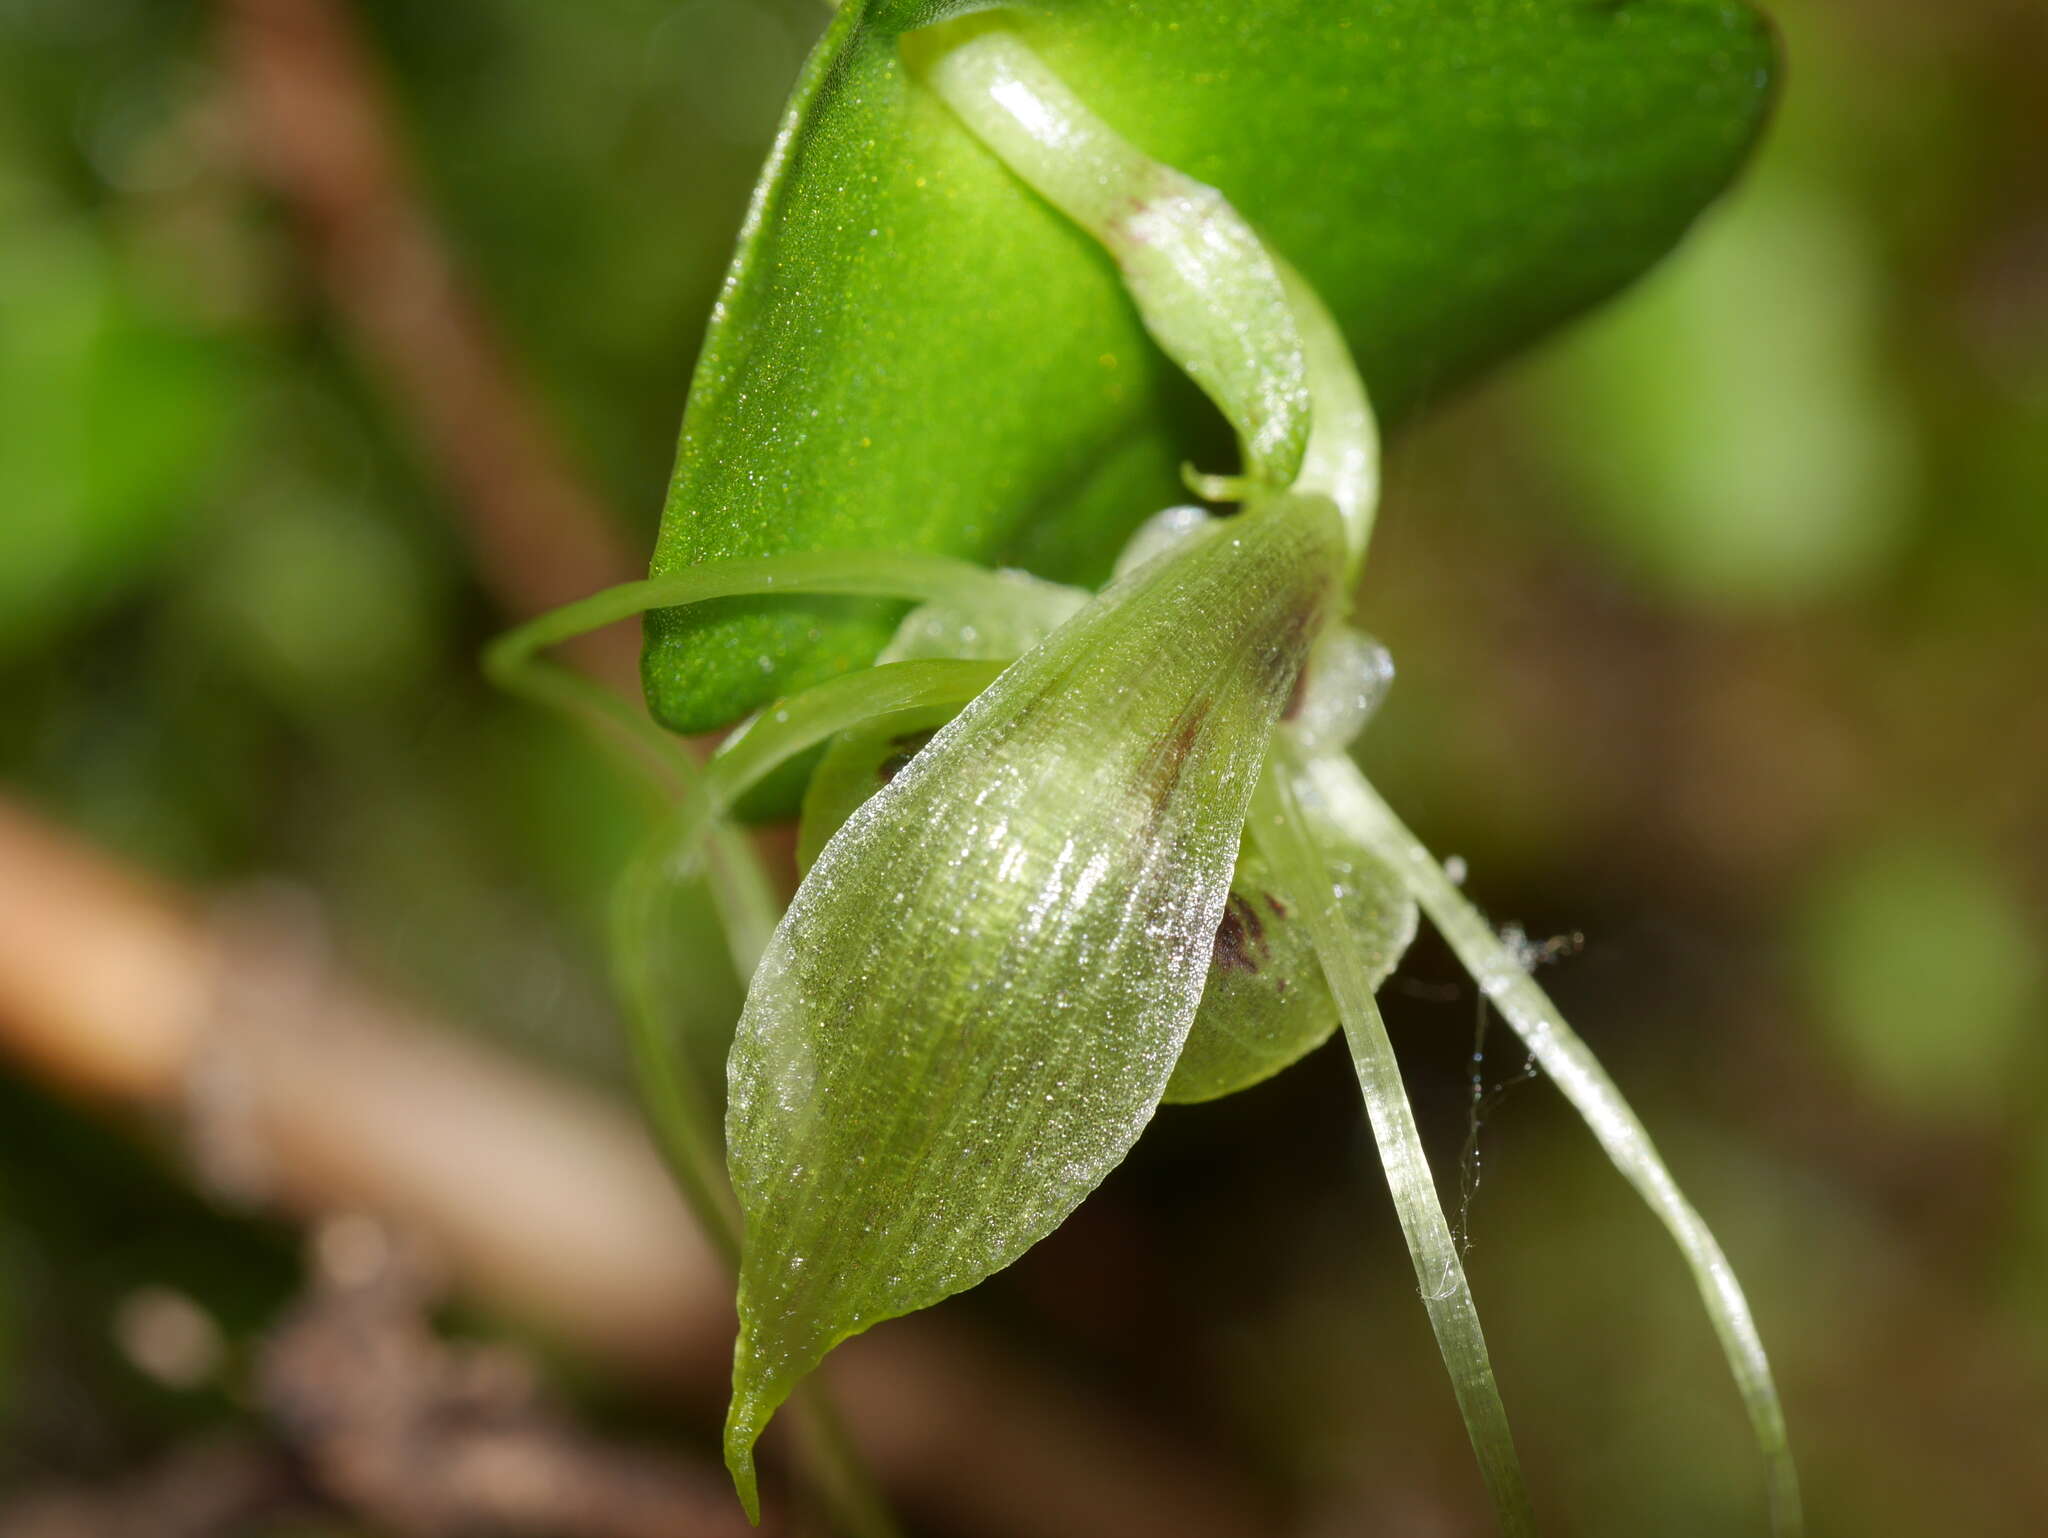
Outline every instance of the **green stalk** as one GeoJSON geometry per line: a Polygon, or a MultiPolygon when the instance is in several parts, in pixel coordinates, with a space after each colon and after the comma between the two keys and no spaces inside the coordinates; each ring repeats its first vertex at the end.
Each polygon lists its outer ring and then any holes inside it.
{"type": "Polygon", "coordinates": [[[721,813],[746,791],[790,758],[848,729],[880,716],[965,705],[993,683],[1009,663],[1001,660],[920,659],[878,664],[865,670],[828,680],[780,701],[757,715],[730,736],[708,766],[707,779],[711,816],[721,813]]]}
{"type": "Polygon", "coordinates": [[[546,649],[583,634],[656,609],[685,606],[716,598],[744,596],[847,596],[893,598],[980,611],[1037,613],[1032,589],[969,562],[941,556],[904,552],[822,551],[720,561],[661,577],[621,584],[544,614],[495,639],[484,652],[483,669],[493,679],[514,688],[524,665],[546,649]]]}
{"type": "Polygon", "coordinates": [[[1690,1268],[1737,1385],[1766,1463],[1773,1531],[1785,1538],[1803,1531],[1800,1493],[1781,1401],[1751,1310],[1729,1262],[1709,1228],[1678,1187],[1640,1120],[1585,1043],[1568,1027],[1557,1007],[1415,835],[1408,830],[1349,759],[1331,756],[1308,766],[1307,778],[1326,813],[1394,869],[1484,993],[1580,1115],[1615,1165],[1670,1233],[1690,1268]]]}
{"type": "MultiPolygon", "coordinates": [[[[485,669],[490,678],[505,691],[584,723],[598,737],[621,749],[672,802],[685,802],[698,791],[702,770],[681,743],[620,695],[572,669],[541,659],[536,652],[552,640],[528,640],[538,622],[499,639],[486,654],[485,669]]],[[[710,830],[705,870],[738,975],[748,977],[778,918],[781,907],[774,886],[750,840],[737,829],[722,825],[710,830]]],[[[579,634],[612,621],[604,619],[568,634],[579,634]]]]}
{"type": "Polygon", "coordinates": [[[1303,347],[1307,383],[1314,412],[1311,429],[1294,492],[1326,494],[1336,505],[1345,526],[1348,558],[1346,581],[1355,585],[1376,519],[1381,483],[1380,447],[1377,421],[1367,392],[1342,332],[1315,290],[1282,257],[1273,256],[1303,347]]]}
{"type": "Polygon", "coordinates": [[[1426,1308],[1477,1460],[1504,1534],[1511,1538],[1533,1538],[1535,1521],[1456,1240],[1442,1209],[1397,1062],[1359,953],[1335,900],[1333,879],[1309,829],[1290,780],[1297,771],[1278,755],[1269,760],[1256,792],[1250,829],[1286,893],[1303,913],[1341,1019],[1370,1122],[1426,1308]]]}

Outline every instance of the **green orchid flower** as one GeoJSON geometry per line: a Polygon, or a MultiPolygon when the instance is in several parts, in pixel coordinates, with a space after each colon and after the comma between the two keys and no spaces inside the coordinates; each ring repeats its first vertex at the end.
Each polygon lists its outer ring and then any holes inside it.
{"type": "Polygon", "coordinates": [[[1436,1191],[1374,995],[1425,914],[1672,1234],[1693,1270],[1765,1449],[1777,1530],[1796,1531],[1799,1502],[1776,1391],[1747,1305],[1726,1260],[1618,1091],[1513,953],[1378,796],[1349,755],[1391,673],[1384,651],[1346,625],[1345,598],[1365,554],[1379,492],[1374,414],[1339,331],[1314,294],[1218,193],[1145,156],[1102,123],[1012,31],[977,17],[912,35],[908,66],[1011,171],[1110,252],[1147,332],[1220,408],[1239,436],[1242,473],[1190,482],[1237,513],[1174,507],[1142,526],[1099,595],[926,554],[832,553],[712,563],[601,595],[506,637],[488,661],[507,685],[597,716],[658,759],[678,791],[673,817],[622,885],[618,947],[649,1099],[685,1188],[738,1265],[740,1325],[725,1454],[744,1503],[758,1513],[753,1447],[768,1419],[837,1343],[973,1285],[1050,1233],[1130,1150],[1162,1101],[1208,1099],[1269,1077],[1342,1028],[1436,1338],[1504,1532],[1535,1529],[1463,1264],[1436,1191]],[[642,611],[766,593],[914,601],[878,663],[787,696],[754,715],[698,773],[668,739],[618,704],[598,702],[536,656],[564,637],[642,611]],[[697,875],[710,876],[750,989],[729,1053],[724,1154],[660,1017],[666,897],[697,875]],[[824,744],[803,810],[801,886],[780,919],[725,814],[775,769],[824,744]]]}

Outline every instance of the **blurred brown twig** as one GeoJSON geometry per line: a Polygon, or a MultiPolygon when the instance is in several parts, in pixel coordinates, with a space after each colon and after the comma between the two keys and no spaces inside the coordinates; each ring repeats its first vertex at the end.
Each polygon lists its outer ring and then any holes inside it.
{"type": "MultiPolygon", "coordinates": [[[[713,1399],[726,1372],[732,1333],[730,1285],[632,1117],[605,1099],[528,1068],[479,1041],[392,1004],[332,973],[302,901],[274,895],[210,924],[188,903],[0,799],[0,1052],[72,1095],[171,1124],[212,1192],[313,1219],[362,1212],[422,1245],[462,1291],[604,1361],[626,1376],[698,1401],[713,1399]]],[[[981,1538],[1240,1538],[1269,1529],[1239,1484],[1180,1444],[1091,1402],[1043,1368],[935,1320],[903,1321],[842,1347],[830,1373],[852,1429],[886,1483],[913,1508],[981,1538]]]]}
{"type": "MultiPolygon", "coordinates": [[[[640,574],[605,507],[578,475],[543,405],[529,389],[419,194],[387,97],[346,8],[332,0],[218,0],[224,52],[241,97],[248,152],[276,194],[297,218],[311,263],[365,364],[391,396],[463,520],[480,578],[510,614],[527,617],[640,574]]],[[[582,663],[608,682],[637,694],[637,627],[621,626],[583,639],[571,648],[582,663]]]]}

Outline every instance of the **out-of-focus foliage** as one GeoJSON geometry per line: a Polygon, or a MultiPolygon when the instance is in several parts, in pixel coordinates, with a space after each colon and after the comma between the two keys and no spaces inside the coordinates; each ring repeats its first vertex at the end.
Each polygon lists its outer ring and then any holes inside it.
{"type": "Polygon", "coordinates": [[[1729,606],[1813,601],[1870,581],[1896,556],[1916,489],[1914,446],[1898,383],[1879,356],[1881,309],[1866,231],[1825,182],[1803,188],[1779,172],[1746,189],[1738,206],[1702,234],[1689,259],[1651,281],[1635,302],[1595,327],[1560,370],[1555,429],[1560,447],[1587,484],[1586,524],[1648,580],[1680,597],[1729,606]]]}
{"type": "MultiPolygon", "coordinates": [[[[1544,976],[1630,1093],[1743,1273],[1779,1362],[1819,1533],[2033,1538],[2048,1522],[2038,1428],[2048,1421],[2048,1108],[2041,936],[2048,933],[2048,604],[2048,12],[2017,0],[1786,0],[1787,112],[1754,178],[1649,285],[1523,368],[1427,412],[1399,444],[1361,612],[1402,673],[1363,750],[1375,777],[1499,917],[1585,941],[1544,976]]],[[[610,1013],[598,959],[603,894],[646,809],[602,757],[476,682],[475,651],[495,627],[447,493],[324,297],[296,230],[255,181],[211,7],[182,0],[0,0],[0,789],[170,877],[210,889],[280,875],[317,894],[342,957],[384,983],[574,1073],[612,1073],[610,1013]]],[[[436,214],[590,478],[636,542],[651,540],[689,369],[780,98],[826,13],[811,0],[377,0],[359,7],[436,214]]],[[[1465,1457],[1390,1218],[1359,1206],[1374,1176],[1346,1063],[1327,1052],[1230,1102],[1169,1111],[1069,1226],[956,1311],[1016,1337],[1242,1468],[1309,1527],[1462,1525],[1465,1457]]],[[[1682,1273],[1547,1087],[1529,1084],[1487,1110],[1468,1261],[1540,1503],[1558,1533],[1724,1537],[1756,1510],[1737,1408],[1692,1390],[1719,1370],[1682,1273]]],[[[120,1351],[111,1320],[137,1288],[173,1288],[218,1321],[234,1363],[293,1287],[290,1236],[215,1216],[152,1156],[0,1068],[0,1496],[55,1475],[118,1473],[195,1430],[246,1424],[234,1394],[163,1388],[120,1351]]],[[[1384,996],[1449,1206],[1466,1137],[1475,1002],[1426,944],[1384,996]]],[[[700,921],[667,967],[715,1036],[739,1006],[721,948],[700,921]]],[[[1496,1047],[1487,1087],[1521,1066],[1496,1047]]]]}
{"type": "Polygon", "coordinates": [[[2004,872],[1982,853],[1930,844],[1876,845],[1822,874],[1801,933],[1819,1018],[1848,1066],[1882,1099],[1901,1110],[1982,1122],[2012,1108],[2044,1066],[2039,1028],[2048,1010],[2042,989],[2043,949],[2038,928],[2028,923],[2004,872]]]}
{"type": "Polygon", "coordinates": [[[0,502],[10,509],[0,539],[0,648],[17,653],[151,573],[166,552],[188,530],[223,431],[230,390],[217,349],[147,311],[147,300],[114,266],[111,254],[74,220],[39,217],[18,188],[15,208],[0,212],[7,239],[0,258],[0,394],[10,405],[5,457],[0,460],[0,502]]]}

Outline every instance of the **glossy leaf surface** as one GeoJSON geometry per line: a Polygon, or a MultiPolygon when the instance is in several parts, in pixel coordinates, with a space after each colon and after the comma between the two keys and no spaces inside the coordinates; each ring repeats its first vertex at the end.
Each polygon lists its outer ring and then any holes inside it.
{"type": "Polygon", "coordinates": [[[745,1219],[735,1389],[726,1452],[743,1493],[752,1496],[752,1443],[775,1408],[838,1340],[971,1286],[1050,1232],[1129,1150],[1158,1103],[1196,1011],[1260,761],[1333,592],[1343,539],[1334,508],[1322,499],[1280,498],[1125,578],[1005,673],[839,829],[808,874],[756,973],[728,1070],[728,1160],[745,1219]]]}
{"type": "MultiPolygon", "coordinates": [[[[1051,577],[1093,585],[1134,523],[1174,498],[1183,459],[1222,469],[1226,440],[1195,393],[1145,338],[1109,255],[997,163],[904,68],[900,30],[968,7],[847,2],[807,67],[765,175],[694,383],[654,570],[790,549],[906,548],[1018,561],[1051,577]]],[[[1620,286],[1664,252],[1737,168],[1765,113],[1774,61],[1768,31],[1736,0],[1347,0],[1282,0],[1258,6],[1191,5],[1160,0],[1050,0],[1005,16],[1080,98],[1146,153],[1223,192],[1331,303],[1383,412],[1394,416],[1620,286]]],[[[679,729],[713,728],[772,696],[872,658],[901,610],[861,600],[730,603],[652,622],[646,675],[656,712],[679,729]]]]}

